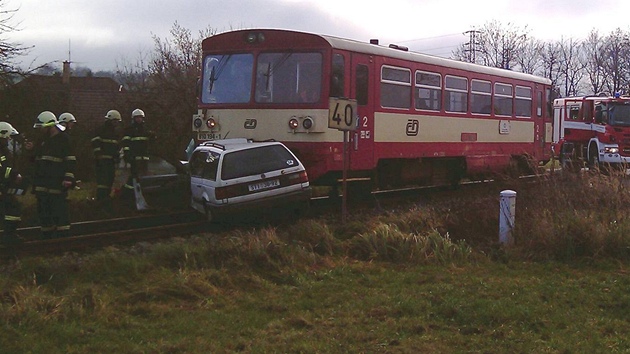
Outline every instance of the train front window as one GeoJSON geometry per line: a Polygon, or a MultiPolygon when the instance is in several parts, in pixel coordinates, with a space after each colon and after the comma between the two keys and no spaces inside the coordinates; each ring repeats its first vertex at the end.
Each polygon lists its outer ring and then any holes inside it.
{"type": "Polygon", "coordinates": [[[256,84],[255,101],[259,103],[315,103],[320,101],[322,85],[322,53],[303,53],[281,52],[279,53],[263,53],[258,56],[256,67],[256,84]]]}
{"type": "Polygon", "coordinates": [[[227,103],[246,103],[250,101],[253,69],[253,54],[229,54],[227,55],[210,55],[204,58],[202,90],[201,99],[203,103],[210,103],[214,104],[227,103]]]}

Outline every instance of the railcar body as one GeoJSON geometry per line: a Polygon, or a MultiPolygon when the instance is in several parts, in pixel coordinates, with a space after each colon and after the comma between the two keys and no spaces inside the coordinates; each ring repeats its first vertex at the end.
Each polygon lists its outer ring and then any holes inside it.
{"type": "Polygon", "coordinates": [[[549,111],[551,84],[547,79],[503,69],[488,67],[411,52],[400,46],[383,46],[374,41],[367,43],[329,36],[284,30],[256,29],[227,32],[203,40],[203,66],[199,86],[199,110],[192,120],[192,129],[199,141],[240,137],[257,140],[276,139],[289,147],[305,165],[312,184],[335,184],[342,175],[344,164],[343,131],[329,128],[330,97],[357,100],[357,128],[349,133],[348,155],[348,178],[370,180],[376,188],[415,184],[457,183],[461,177],[475,177],[504,171],[526,161],[542,162],[550,158],[552,127],[549,111]]]}

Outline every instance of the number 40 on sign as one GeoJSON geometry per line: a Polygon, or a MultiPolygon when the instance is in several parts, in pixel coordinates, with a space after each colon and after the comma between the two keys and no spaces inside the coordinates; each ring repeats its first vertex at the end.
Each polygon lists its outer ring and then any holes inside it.
{"type": "Polygon", "coordinates": [[[341,130],[356,130],[357,126],[357,104],[356,100],[331,97],[333,98],[330,98],[328,126],[330,128],[341,130]]]}

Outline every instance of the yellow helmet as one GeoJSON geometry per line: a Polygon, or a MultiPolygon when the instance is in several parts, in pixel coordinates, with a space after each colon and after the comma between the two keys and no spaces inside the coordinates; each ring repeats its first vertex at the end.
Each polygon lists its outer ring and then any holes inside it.
{"type": "Polygon", "coordinates": [[[135,116],[140,116],[144,118],[145,116],[145,114],[143,110],[139,109],[135,109],[132,113],[132,118],[137,117],[135,116]]]}
{"type": "Polygon", "coordinates": [[[9,136],[16,135],[20,133],[9,123],[5,122],[4,122],[0,122],[0,138],[9,138],[9,136]]]}
{"type": "Polygon", "coordinates": [[[109,110],[106,115],[105,118],[109,119],[110,120],[114,120],[121,121],[122,119],[120,113],[116,110],[109,110]]]}
{"type": "Polygon", "coordinates": [[[55,114],[49,111],[45,111],[41,113],[40,113],[37,118],[33,126],[33,128],[39,128],[55,126],[59,129],[63,131],[66,128],[64,126],[60,125],[55,114]]]}
{"type": "Polygon", "coordinates": [[[67,112],[61,114],[58,119],[59,121],[59,123],[67,123],[72,122],[76,123],[77,121],[73,114],[67,112]]]}

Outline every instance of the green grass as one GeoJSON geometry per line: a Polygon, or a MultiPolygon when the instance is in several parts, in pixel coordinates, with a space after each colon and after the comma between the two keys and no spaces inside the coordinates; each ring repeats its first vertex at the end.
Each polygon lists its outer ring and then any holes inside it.
{"type": "Polygon", "coordinates": [[[629,265],[630,235],[625,217],[630,210],[625,182],[617,177],[583,175],[542,181],[536,185],[508,182],[517,193],[516,245],[508,249],[497,244],[498,195],[505,186],[492,186],[446,198],[390,207],[388,212],[363,210],[352,214],[343,226],[334,215],[285,225],[245,227],[220,234],[203,234],[154,244],[142,243],[129,248],[110,247],[91,254],[68,254],[58,257],[33,257],[5,263],[0,270],[0,346],[3,352],[64,353],[179,353],[284,352],[325,353],[352,352],[377,353],[457,353],[461,352],[518,353],[594,353],[627,352],[630,347],[630,288],[629,265]]]}

